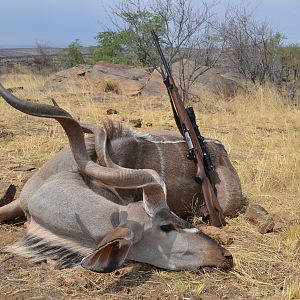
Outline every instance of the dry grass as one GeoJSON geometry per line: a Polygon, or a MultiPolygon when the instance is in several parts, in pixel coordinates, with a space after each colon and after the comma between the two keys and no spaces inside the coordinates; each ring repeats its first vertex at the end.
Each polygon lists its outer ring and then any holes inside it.
{"type": "MultiPolygon", "coordinates": [[[[190,272],[168,272],[145,266],[136,272],[105,274],[96,274],[81,270],[54,270],[51,264],[31,265],[25,260],[18,258],[8,259],[8,255],[0,254],[0,291],[5,299],[71,299],[99,299],[104,297],[111,299],[137,298],[184,299],[199,299],[203,294],[210,299],[300,299],[300,190],[299,186],[300,170],[300,109],[289,105],[272,87],[254,88],[250,94],[238,94],[231,102],[205,100],[193,104],[198,116],[198,122],[204,135],[220,139],[226,146],[232,161],[240,176],[244,193],[248,200],[263,206],[274,215],[276,226],[274,232],[263,235],[259,234],[256,228],[245,221],[242,215],[228,221],[229,225],[224,228],[234,239],[234,243],[227,248],[234,254],[235,266],[231,272],[216,270],[203,274],[197,274],[190,272]]],[[[24,85],[25,89],[17,93],[20,97],[34,99],[48,103],[52,97],[74,116],[85,123],[100,122],[106,117],[106,110],[110,108],[116,109],[120,114],[110,117],[114,120],[124,120],[124,124],[129,124],[129,119],[142,118],[142,131],[160,128],[176,130],[167,98],[147,97],[127,97],[120,95],[101,93],[102,102],[92,102],[92,96],[95,91],[86,86],[84,91],[72,88],[66,94],[37,92],[35,89],[43,83],[44,78],[26,74],[21,76],[14,75],[0,78],[1,82],[8,87],[24,85]],[[153,127],[146,127],[146,123],[152,123],[153,127]]],[[[62,130],[56,121],[31,117],[17,112],[0,100],[0,141],[1,147],[0,166],[0,177],[4,187],[6,183],[13,182],[20,187],[26,179],[24,172],[15,172],[8,167],[11,163],[41,165],[68,142],[62,130]]],[[[3,225],[0,228],[0,245],[8,244],[19,238],[24,231],[23,227],[3,225]]]]}

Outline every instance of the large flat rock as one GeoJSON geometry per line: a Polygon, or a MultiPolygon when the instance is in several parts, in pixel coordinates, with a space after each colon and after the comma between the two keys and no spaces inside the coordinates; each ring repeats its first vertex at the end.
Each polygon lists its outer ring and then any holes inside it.
{"type": "Polygon", "coordinates": [[[150,74],[147,70],[126,65],[115,64],[99,61],[93,66],[85,66],[83,65],[58,72],[50,76],[44,86],[47,90],[62,91],[66,90],[71,87],[88,84],[97,91],[105,91],[107,84],[114,85],[116,86],[115,91],[121,94],[128,95],[136,95],[140,93],[150,78],[150,74]]]}
{"type": "MultiPolygon", "coordinates": [[[[160,96],[167,95],[167,91],[164,85],[161,74],[157,71],[150,73],[148,69],[134,67],[127,65],[116,64],[100,61],[93,66],[82,65],[58,72],[50,76],[44,85],[44,89],[54,91],[58,91],[62,92],[74,87],[74,88],[83,87],[87,85],[91,87],[95,94],[99,94],[110,91],[114,93],[132,96],[142,93],[151,96],[160,96]]],[[[241,86],[238,82],[219,73],[217,69],[211,68],[196,79],[195,85],[192,89],[192,94],[199,94],[198,85],[202,85],[211,92],[217,95],[221,95],[226,98],[232,97],[241,86]]],[[[173,76],[179,87],[178,73],[180,73],[179,68],[179,63],[173,64],[173,76]]],[[[190,65],[186,64],[186,72],[190,72],[190,65]]]]}

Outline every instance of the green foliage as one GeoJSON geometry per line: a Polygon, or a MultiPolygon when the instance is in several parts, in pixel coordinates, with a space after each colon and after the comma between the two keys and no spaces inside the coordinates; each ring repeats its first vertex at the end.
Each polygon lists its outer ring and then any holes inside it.
{"type": "Polygon", "coordinates": [[[296,44],[288,44],[290,45],[278,47],[277,52],[277,56],[280,62],[282,70],[281,72],[283,77],[285,77],[287,80],[291,79],[290,77],[295,80],[298,78],[298,74],[300,73],[300,45],[296,44]]]}
{"type": "Polygon", "coordinates": [[[151,43],[152,39],[150,31],[153,28],[159,36],[163,36],[166,31],[162,18],[148,11],[144,10],[143,11],[133,12],[123,12],[118,16],[123,20],[127,27],[126,29],[117,32],[115,31],[110,31],[100,32],[96,37],[98,46],[91,50],[91,57],[90,62],[94,63],[99,60],[109,61],[109,62],[126,64],[138,66],[146,66],[150,65],[154,58],[155,59],[157,55],[151,43]]]}
{"type": "Polygon", "coordinates": [[[83,56],[80,50],[81,45],[78,39],[77,39],[69,45],[68,48],[65,49],[64,61],[63,63],[65,67],[72,67],[81,64],[85,63],[84,57],[83,56]]]}
{"type": "Polygon", "coordinates": [[[272,37],[270,41],[272,43],[273,47],[277,49],[282,43],[286,38],[287,40],[287,37],[281,33],[280,32],[276,32],[276,33],[272,35],[272,37]]]}
{"type": "Polygon", "coordinates": [[[278,55],[279,55],[281,59],[283,64],[287,66],[290,65],[294,65],[300,67],[300,45],[296,44],[289,44],[291,45],[283,46],[278,48],[278,55]]]}
{"type": "Polygon", "coordinates": [[[276,32],[276,33],[270,35],[270,36],[267,40],[263,42],[263,47],[267,50],[267,54],[269,54],[271,58],[275,58],[283,42],[286,37],[282,34],[280,32],[276,32]]]}
{"type": "Polygon", "coordinates": [[[156,51],[151,45],[152,37],[150,32],[152,29],[155,30],[158,36],[163,37],[166,32],[166,30],[163,19],[159,16],[145,10],[134,12],[124,12],[120,15],[123,20],[128,26],[127,33],[128,31],[128,41],[127,39],[128,50],[132,53],[134,53],[138,62],[143,65],[151,65],[153,60],[157,55],[156,51]]]}
{"type": "Polygon", "coordinates": [[[91,58],[90,58],[89,62],[93,64],[100,60],[106,61],[114,63],[131,64],[135,64],[134,59],[135,59],[134,55],[127,50],[126,40],[129,40],[128,33],[127,31],[116,32],[112,31],[106,31],[104,32],[100,32],[95,38],[97,41],[98,47],[90,49],[91,58]]]}

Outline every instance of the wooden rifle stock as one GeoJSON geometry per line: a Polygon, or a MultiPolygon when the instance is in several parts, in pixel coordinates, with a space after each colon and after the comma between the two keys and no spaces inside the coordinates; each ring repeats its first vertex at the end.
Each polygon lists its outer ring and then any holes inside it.
{"type": "Polygon", "coordinates": [[[202,138],[199,131],[194,117],[193,123],[184,106],[168,65],[161,49],[158,38],[153,29],[151,32],[157,49],[159,53],[164,67],[165,73],[163,71],[164,83],[168,91],[176,123],[180,131],[187,143],[189,150],[189,157],[195,161],[197,169],[196,171],[195,180],[201,184],[204,198],[209,219],[211,225],[219,227],[224,226],[226,223],[223,213],[218,201],[213,187],[209,178],[215,171],[208,154],[203,143],[201,148],[199,139],[202,138]],[[203,160],[206,159],[206,167],[203,160]],[[196,126],[196,132],[194,131],[196,126]]]}

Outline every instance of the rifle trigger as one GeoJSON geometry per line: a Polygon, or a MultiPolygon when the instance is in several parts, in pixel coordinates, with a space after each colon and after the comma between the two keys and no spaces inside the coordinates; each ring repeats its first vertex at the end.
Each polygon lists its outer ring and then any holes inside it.
{"type": "Polygon", "coordinates": [[[193,150],[189,150],[189,153],[186,155],[187,159],[191,160],[195,160],[195,156],[193,150]]]}

